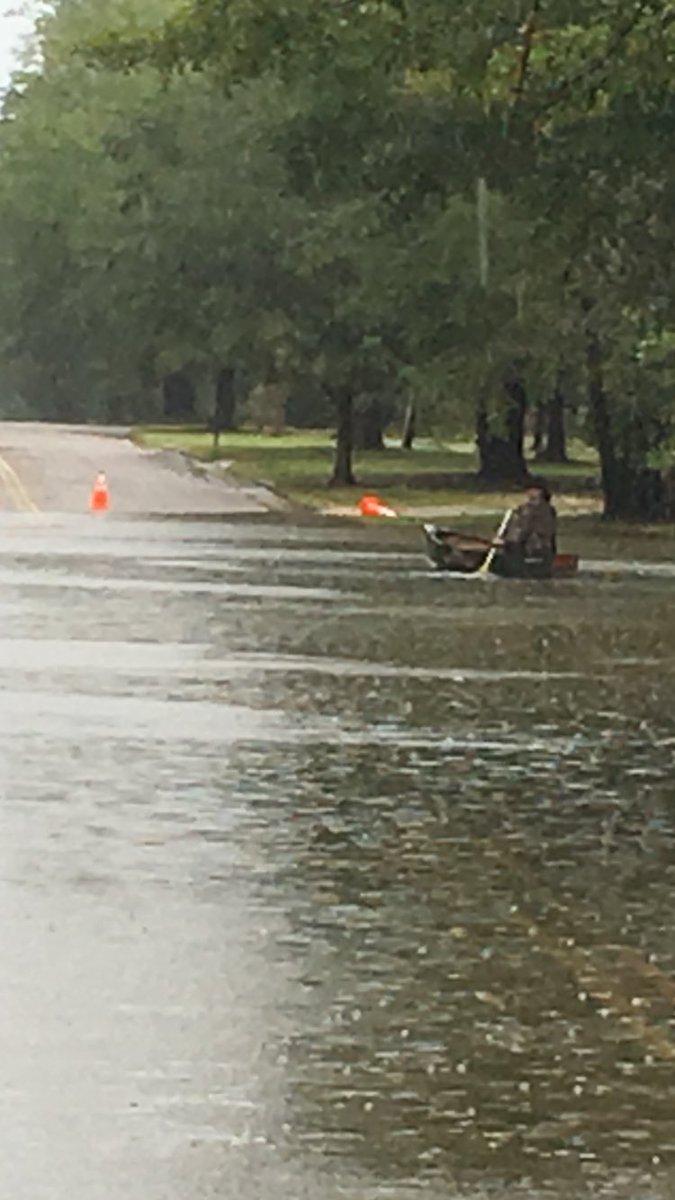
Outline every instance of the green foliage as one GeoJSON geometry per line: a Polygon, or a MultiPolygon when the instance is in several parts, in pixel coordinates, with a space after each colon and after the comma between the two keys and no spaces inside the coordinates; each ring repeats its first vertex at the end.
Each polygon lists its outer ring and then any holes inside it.
{"type": "Polygon", "coordinates": [[[186,370],[205,395],[223,364],[235,368],[250,392],[284,395],[310,415],[345,394],[417,400],[428,428],[466,429],[479,396],[492,431],[504,423],[503,378],[515,368],[533,400],[546,399],[563,367],[571,401],[585,405],[584,375],[590,344],[599,349],[613,453],[636,471],[673,443],[672,351],[675,316],[668,270],[673,252],[672,134],[675,115],[671,62],[675,39],[674,0],[532,0],[507,6],[494,0],[234,0],[60,0],[40,23],[42,70],[20,80],[7,102],[0,141],[0,256],[7,285],[0,300],[0,341],[5,382],[39,412],[73,416],[150,415],[159,411],[159,383],[168,372],[186,370]]]}

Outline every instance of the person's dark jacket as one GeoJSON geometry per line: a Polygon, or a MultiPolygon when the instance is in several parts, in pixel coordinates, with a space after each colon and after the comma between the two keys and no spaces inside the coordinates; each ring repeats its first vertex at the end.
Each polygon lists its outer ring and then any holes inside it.
{"type": "Polygon", "coordinates": [[[540,499],[529,499],[515,510],[504,535],[505,547],[517,551],[527,558],[552,558],[556,552],[557,515],[555,508],[542,495],[540,499]]]}

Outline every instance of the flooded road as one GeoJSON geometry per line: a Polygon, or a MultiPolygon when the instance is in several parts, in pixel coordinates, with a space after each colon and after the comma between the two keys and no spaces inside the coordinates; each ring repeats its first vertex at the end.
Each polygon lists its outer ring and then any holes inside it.
{"type": "Polygon", "coordinates": [[[115,520],[4,513],[0,525],[0,783],[2,787],[0,1049],[2,1064],[0,1194],[16,1200],[406,1200],[410,1197],[667,1199],[675,1190],[675,940],[674,935],[675,575],[668,566],[623,572],[610,563],[570,583],[455,582],[432,577],[410,531],[396,529],[379,548],[373,530],[316,524],[293,528],[267,516],[226,522],[115,520]]]}

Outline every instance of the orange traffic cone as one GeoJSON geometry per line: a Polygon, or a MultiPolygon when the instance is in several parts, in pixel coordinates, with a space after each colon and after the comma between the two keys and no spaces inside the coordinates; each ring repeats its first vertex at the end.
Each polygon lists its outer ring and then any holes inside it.
{"type": "Polygon", "coordinates": [[[108,510],[110,506],[110,500],[107,479],[105,472],[101,471],[97,476],[91,493],[90,502],[90,508],[92,512],[103,512],[108,510]]]}
{"type": "Polygon", "coordinates": [[[375,495],[368,494],[363,496],[359,503],[358,507],[362,516],[371,517],[396,517],[397,513],[383,502],[380,498],[375,495]]]}

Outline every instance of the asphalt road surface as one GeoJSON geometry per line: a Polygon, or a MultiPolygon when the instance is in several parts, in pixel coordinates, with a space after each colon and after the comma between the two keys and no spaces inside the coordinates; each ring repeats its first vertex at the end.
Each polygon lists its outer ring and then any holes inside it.
{"type": "Polygon", "coordinates": [[[74,513],[86,513],[92,487],[99,470],[107,474],[111,499],[111,511],[120,515],[215,515],[265,512],[278,507],[274,497],[263,488],[245,488],[195,465],[179,453],[143,450],[134,445],[121,431],[100,432],[84,427],[11,423],[0,424],[0,486],[6,507],[11,510],[74,513]]]}
{"type": "Polygon", "coordinates": [[[263,936],[241,893],[216,900],[229,868],[223,867],[217,774],[231,747],[261,728],[258,713],[214,695],[182,700],[208,668],[209,623],[229,591],[211,578],[195,583],[182,571],[182,558],[214,553],[204,543],[205,518],[265,514],[274,499],[261,491],[195,473],[179,456],[144,453],[124,437],[53,426],[0,425],[0,773],[3,818],[0,839],[0,1057],[3,1063],[0,1090],[0,1195],[7,1200],[189,1200],[240,1195],[247,1173],[257,1179],[250,1197],[296,1192],[283,1171],[271,1171],[258,1112],[274,1104],[275,1088],[260,1060],[271,981],[257,954],[263,936]],[[88,512],[90,490],[99,469],[108,475],[113,519],[88,512]],[[219,1111],[230,1115],[220,1130],[219,1111]]]}

